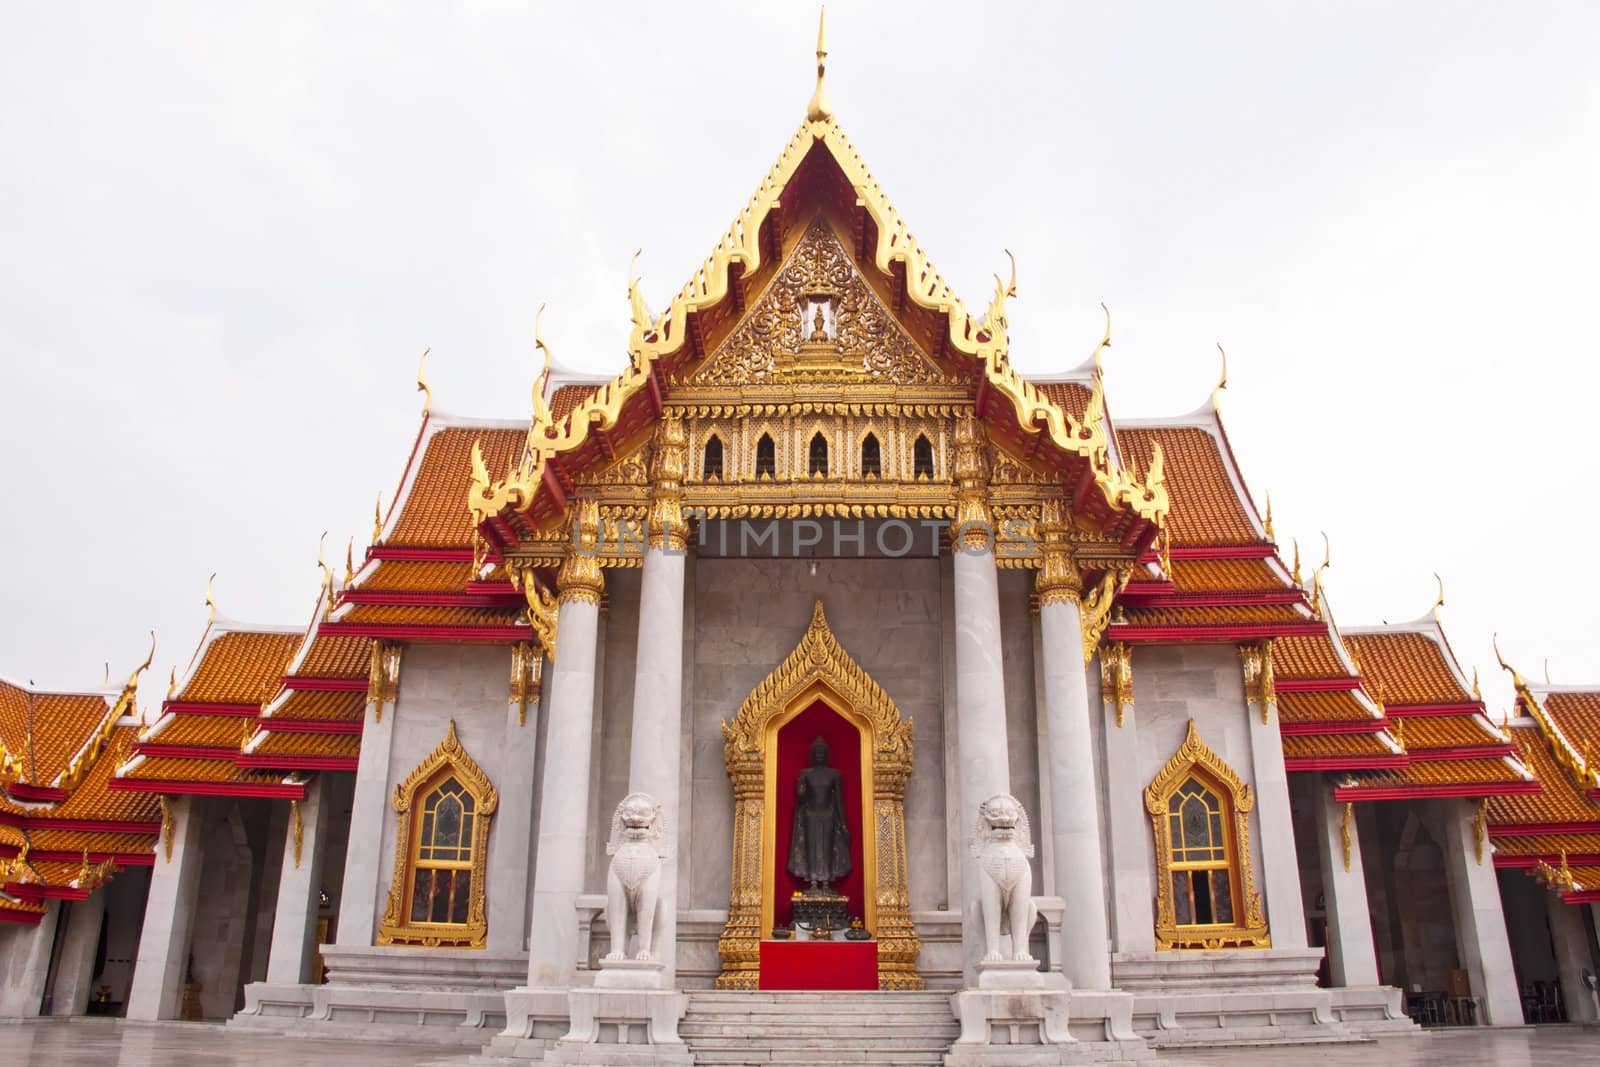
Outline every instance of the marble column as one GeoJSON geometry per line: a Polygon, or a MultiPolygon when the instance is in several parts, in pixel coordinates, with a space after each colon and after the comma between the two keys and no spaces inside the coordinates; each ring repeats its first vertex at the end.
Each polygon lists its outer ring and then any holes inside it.
{"type": "Polygon", "coordinates": [[[26,1018],[40,1015],[59,918],[60,901],[51,900],[46,903],[46,910],[38,923],[30,927],[19,927],[6,932],[9,952],[0,958],[0,1018],[26,1018]]]}
{"type": "Polygon", "coordinates": [[[1581,906],[1564,903],[1557,893],[1547,893],[1548,919],[1557,965],[1560,984],[1568,1022],[1591,1024],[1600,1023],[1600,1013],[1597,1009],[1596,999],[1583,980],[1584,972],[1599,973],[1590,949],[1589,938],[1581,906]]]}
{"type": "Polygon", "coordinates": [[[564,989],[572,986],[579,950],[576,899],[584,891],[590,796],[590,771],[595,690],[599,603],[603,584],[596,556],[574,553],[562,570],[556,649],[549,692],[550,705],[546,729],[547,756],[544,762],[534,883],[528,985],[535,988],[564,989]]]}
{"type": "Polygon", "coordinates": [[[205,806],[202,797],[181,796],[168,799],[169,824],[158,841],[135,968],[125,1014],[129,1020],[151,1021],[180,1018],[204,855],[202,834],[205,806]]]}
{"type": "Polygon", "coordinates": [[[502,740],[503,761],[497,788],[499,799],[493,831],[487,889],[487,947],[494,952],[517,953],[527,945],[527,910],[539,717],[542,711],[538,686],[543,671],[542,650],[530,646],[526,660],[514,659],[514,668],[524,673],[521,682],[526,699],[508,700],[502,740]]]}
{"type": "Polygon", "coordinates": [[[107,887],[103,886],[94,890],[86,900],[72,902],[66,906],[66,930],[59,949],[53,986],[51,1015],[59,1016],[85,1015],[94,984],[96,955],[106,911],[107,887]]]}
{"type": "Polygon", "coordinates": [[[1104,873],[1099,821],[1099,794],[1095,775],[1089,699],[1082,654],[1083,643],[1078,590],[1067,584],[1046,588],[1041,571],[1040,612],[1043,652],[1043,691],[1048,751],[1055,888],[1065,905],[1061,937],[1063,973],[1076,989],[1107,990],[1111,984],[1104,873]]]}
{"type": "Polygon", "coordinates": [[[1479,999],[1482,1022],[1497,1026],[1520,1026],[1523,1022],[1521,999],[1515,975],[1497,879],[1488,841],[1479,842],[1477,834],[1477,802],[1469,798],[1438,801],[1444,819],[1445,859],[1460,964],[1468,973],[1472,995],[1479,999]]]}
{"type": "Polygon", "coordinates": [[[1316,836],[1328,928],[1327,948],[1332,986],[1374,986],[1380,983],[1359,835],[1353,811],[1334,799],[1331,784],[1318,780],[1312,788],[1316,836]]]}
{"type": "MultiPolygon", "coordinates": [[[[1155,952],[1154,925],[1153,847],[1149,817],[1145,810],[1143,793],[1146,783],[1139,770],[1137,710],[1131,687],[1119,707],[1115,686],[1105,686],[1102,692],[1102,705],[1107,827],[1109,844],[1112,934],[1116,953],[1123,954],[1155,952]]],[[[1121,653],[1129,657],[1127,669],[1131,678],[1134,649],[1128,647],[1121,653]]],[[[1109,654],[1102,645],[1101,656],[1109,654]]]]}
{"type": "Polygon", "coordinates": [[[658,801],[668,821],[669,855],[663,860],[660,883],[660,915],[655,932],[660,961],[665,964],[664,985],[675,986],[677,894],[677,859],[685,838],[679,825],[682,739],[682,699],[685,551],[670,544],[648,548],[644,561],[640,599],[629,771],[629,791],[647,793],[658,801]]]}
{"type": "Polygon", "coordinates": [[[385,905],[391,875],[384,862],[385,836],[377,830],[383,826],[391,795],[390,758],[397,715],[393,704],[397,696],[401,649],[374,642],[374,662],[369,683],[368,704],[361,739],[350,818],[351,832],[348,839],[335,942],[341,947],[371,947],[374,943],[378,921],[385,905]]]}
{"type": "Polygon", "coordinates": [[[265,981],[274,984],[320,983],[320,976],[313,973],[317,952],[317,929],[329,812],[332,803],[331,784],[326,774],[319,774],[308,783],[304,796],[291,810],[284,833],[277,895],[265,981]]]}
{"type": "Polygon", "coordinates": [[[1276,704],[1271,680],[1270,651],[1259,652],[1261,659],[1260,677],[1251,679],[1249,666],[1252,649],[1240,649],[1246,660],[1247,719],[1249,726],[1256,816],[1260,833],[1255,844],[1266,915],[1273,947],[1284,949],[1305,949],[1308,943],[1289,790],[1276,704]]]}
{"type": "Polygon", "coordinates": [[[1010,792],[1006,712],[1003,676],[997,566],[991,549],[979,551],[958,542],[955,548],[954,569],[957,693],[957,745],[960,784],[959,805],[954,822],[963,840],[962,855],[963,939],[968,968],[983,956],[983,937],[978,910],[980,876],[964,844],[981,803],[995,794],[1010,792]]]}

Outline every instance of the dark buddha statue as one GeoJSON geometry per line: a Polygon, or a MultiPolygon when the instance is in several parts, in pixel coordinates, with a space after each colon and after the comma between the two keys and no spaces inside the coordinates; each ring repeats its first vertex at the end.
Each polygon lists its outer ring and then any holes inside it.
{"type": "Polygon", "coordinates": [[[801,771],[796,781],[796,801],[787,871],[794,877],[807,883],[809,894],[831,893],[833,883],[847,876],[852,870],[850,835],[845,816],[841,772],[829,766],[830,750],[824,739],[818,736],[811,746],[811,765],[801,771]]]}

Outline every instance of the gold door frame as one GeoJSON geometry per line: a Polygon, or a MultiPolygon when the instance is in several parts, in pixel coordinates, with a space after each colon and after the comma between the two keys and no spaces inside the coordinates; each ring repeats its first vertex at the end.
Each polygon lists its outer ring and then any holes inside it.
{"type": "Polygon", "coordinates": [[[892,700],[842,648],[828,626],[820,599],[804,636],[790,656],[749,695],[732,722],[723,721],[725,762],[735,793],[733,848],[729,919],[718,944],[723,969],[715,984],[722,989],[754,989],[758,986],[760,941],[770,933],[775,901],[777,735],[782,726],[819,699],[858,728],[861,743],[864,920],[878,942],[878,985],[880,989],[922,989],[923,983],[915,968],[921,946],[910,919],[905,838],[904,793],[914,759],[912,722],[902,719],[892,700]]]}

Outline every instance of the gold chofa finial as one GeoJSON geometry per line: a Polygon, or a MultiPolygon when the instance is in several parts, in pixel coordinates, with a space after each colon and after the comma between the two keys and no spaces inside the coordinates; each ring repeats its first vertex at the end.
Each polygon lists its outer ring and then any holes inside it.
{"type": "Polygon", "coordinates": [[[213,596],[213,592],[212,587],[217,573],[213,572],[208,579],[206,588],[205,599],[205,605],[208,609],[207,624],[208,628],[216,617],[217,611],[217,606],[213,596]]]}
{"type": "Polygon", "coordinates": [[[1263,520],[1263,526],[1264,532],[1269,542],[1275,542],[1275,534],[1273,524],[1272,502],[1269,490],[1265,495],[1265,514],[1263,520]]]}
{"type": "Polygon", "coordinates": [[[381,500],[381,491],[375,499],[374,524],[371,541],[371,544],[376,545],[382,540],[383,530],[383,522],[381,500]]]}
{"type": "Polygon", "coordinates": [[[419,360],[419,365],[417,375],[417,390],[425,394],[424,405],[421,413],[423,418],[427,418],[431,412],[432,396],[431,389],[427,383],[425,376],[426,359],[431,349],[426,347],[419,360]]]}
{"type": "Polygon", "coordinates": [[[535,341],[536,349],[543,353],[543,362],[540,372],[536,375],[532,388],[532,421],[534,426],[541,427],[548,425],[550,421],[550,415],[545,396],[545,391],[553,361],[553,353],[542,337],[540,330],[540,324],[545,305],[541,304],[536,314],[535,325],[535,341]]]}
{"type": "Polygon", "coordinates": [[[1430,611],[1436,622],[1439,620],[1439,613],[1445,602],[1444,591],[1442,580],[1439,574],[1435,571],[1434,576],[1438,585],[1437,597],[1430,611]]]}
{"type": "Polygon", "coordinates": [[[1103,351],[1111,346],[1111,315],[1108,307],[1103,301],[1100,305],[1105,316],[1105,329],[1103,337],[1095,349],[1092,355],[1096,376],[1103,375],[1103,351]]]}
{"type": "Polygon", "coordinates": [[[1211,395],[1211,403],[1214,408],[1219,406],[1220,393],[1227,388],[1227,358],[1225,350],[1219,341],[1216,346],[1221,357],[1221,374],[1217,384],[1214,388],[1211,395]]]}
{"type": "Polygon", "coordinates": [[[819,16],[819,26],[816,55],[817,59],[817,85],[808,105],[807,120],[813,122],[827,122],[832,120],[833,114],[824,83],[827,50],[825,32],[825,5],[819,16]]]}

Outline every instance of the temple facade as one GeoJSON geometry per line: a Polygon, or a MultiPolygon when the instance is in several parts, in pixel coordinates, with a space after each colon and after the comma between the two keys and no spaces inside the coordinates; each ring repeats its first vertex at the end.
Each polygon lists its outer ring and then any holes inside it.
{"type": "Polygon", "coordinates": [[[1081,369],[1045,380],[1011,367],[1006,318],[1015,270],[978,314],[952,294],[847,139],[827,100],[821,53],[808,114],[713,253],[663,311],[632,285],[628,363],[610,380],[550,380],[548,359],[527,420],[499,423],[427,410],[366,552],[325,573],[308,624],[251,626],[210,611],[191,663],[157,702],[141,696],[141,667],[119,688],[65,695],[0,684],[0,1014],[227,1020],[230,1026],[437,1044],[515,1061],[679,1064],[867,1060],[954,1065],[1145,1061],[1156,1048],[1407,1036],[1426,1026],[1600,1021],[1592,991],[1600,885],[1600,690],[1516,683],[1517,709],[1497,726],[1432,611],[1409,625],[1340,626],[1314,571],[1284,553],[1248,490],[1214,401],[1178,419],[1113,418],[1098,363],[1111,329],[1081,369]]]}

